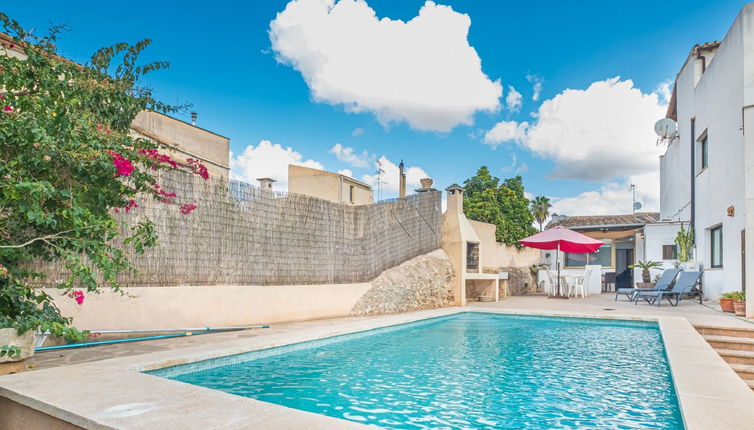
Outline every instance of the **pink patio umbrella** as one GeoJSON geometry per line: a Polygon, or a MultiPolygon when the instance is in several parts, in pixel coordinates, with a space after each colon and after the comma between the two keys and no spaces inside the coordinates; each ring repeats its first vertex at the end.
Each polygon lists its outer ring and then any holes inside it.
{"type": "Polygon", "coordinates": [[[568,298],[561,295],[560,282],[560,274],[559,251],[571,253],[590,253],[595,251],[604,243],[600,241],[563,227],[559,226],[541,232],[527,238],[518,241],[528,247],[546,250],[557,250],[556,256],[557,274],[558,292],[555,297],[562,298],[568,298]]]}

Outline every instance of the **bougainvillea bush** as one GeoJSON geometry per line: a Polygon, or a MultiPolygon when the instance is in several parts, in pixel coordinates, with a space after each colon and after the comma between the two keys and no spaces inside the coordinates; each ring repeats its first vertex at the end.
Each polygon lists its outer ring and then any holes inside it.
{"type": "MultiPolygon", "coordinates": [[[[157,174],[160,169],[182,169],[208,179],[206,167],[196,160],[177,160],[165,154],[157,143],[137,137],[130,132],[129,125],[141,110],[172,112],[178,109],[156,101],[150,89],[140,84],[142,75],[167,67],[163,61],[138,66],[137,60],[141,51],[149,45],[148,39],[132,45],[120,44],[99,50],[87,64],[77,64],[57,56],[54,43],[60,30],[55,28],[42,38],[28,33],[10,18],[0,12],[2,31],[13,38],[13,42],[3,41],[0,47],[0,327],[16,328],[20,334],[28,330],[40,330],[78,340],[87,334],[71,328],[69,319],[61,315],[51,296],[32,286],[36,277],[43,276],[33,270],[37,260],[62,260],[68,270],[67,277],[58,286],[61,298],[85,305],[86,295],[107,288],[121,292],[116,279],[118,272],[133,269],[116,243],[134,248],[138,254],[157,243],[151,222],[130,223],[128,228],[119,225],[119,219],[138,207],[140,199],[154,198],[166,205],[166,210],[175,210],[187,215],[196,208],[195,202],[182,202],[175,193],[160,187],[157,174]]],[[[0,345],[0,355],[19,353],[17,348],[0,345]]]]}

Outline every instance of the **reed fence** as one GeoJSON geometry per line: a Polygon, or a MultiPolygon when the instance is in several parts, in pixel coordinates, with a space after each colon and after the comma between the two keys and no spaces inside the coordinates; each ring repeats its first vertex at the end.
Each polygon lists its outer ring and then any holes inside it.
{"type": "MultiPolygon", "coordinates": [[[[359,206],[335,203],[303,195],[268,191],[242,181],[202,180],[194,175],[171,172],[160,176],[163,189],[176,192],[181,201],[196,202],[197,209],[188,215],[181,215],[175,206],[168,206],[150,199],[138,202],[140,207],[119,216],[124,222],[124,229],[146,217],[152,220],[160,243],[140,257],[126,248],[127,256],[138,272],[121,273],[119,280],[122,286],[227,285],[279,285],[365,282],[374,278],[384,270],[440,247],[441,233],[441,193],[436,191],[411,195],[406,198],[359,206]]],[[[54,284],[64,269],[57,263],[44,269],[50,275],[44,283],[54,284]]]]}

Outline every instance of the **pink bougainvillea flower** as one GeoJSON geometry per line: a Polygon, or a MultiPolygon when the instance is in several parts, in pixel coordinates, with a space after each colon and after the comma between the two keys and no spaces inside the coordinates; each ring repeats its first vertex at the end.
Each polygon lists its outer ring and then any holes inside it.
{"type": "Polygon", "coordinates": [[[184,215],[188,215],[198,207],[194,204],[192,203],[186,203],[180,206],[180,213],[184,215]]]}
{"type": "Polygon", "coordinates": [[[206,166],[202,164],[199,160],[196,160],[192,158],[187,159],[188,164],[194,173],[206,180],[210,177],[206,166]]]}
{"type": "Polygon", "coordinates": [[[13,106],[9,105],[6,105],[4,108],[5,111],[13,111],[13,106]]]}
{"type": "Polygon", "coordinates": [[[128,159],[117,153],[110,151],[109,152],[113,159],[113,163],[116,168],[116,176],[130,176],[135,168],[128,159]]]}
{"type": "Polygon", "coordinates": [[[104,126],[101,124],[99,124],[96,126],[97,130],[103,130],[104,126]]]}
{"type": "Polygon", "coordinates": [[[130,199],[128,205],[124,207],[124,209],[126,213],[130,212],[131,209],[138,207],[138,204],[132,199],[130,199]]]}
{"type": "Polygon", "coordinates": [[[83,291],[77,290],[68,293],[68,297],[74,298],[78,305],[82,305],[84,301],[85,297],[83,291]]]}
{"type": "Polygon", "coordinates": [[[138,152],[145,155],[153,160],[157,163],[162,163],[171,165],[174,169],[178,167],[178,163],[169,156],[164,154],[160,154],[156,149],[143,149],[138,152]]]}

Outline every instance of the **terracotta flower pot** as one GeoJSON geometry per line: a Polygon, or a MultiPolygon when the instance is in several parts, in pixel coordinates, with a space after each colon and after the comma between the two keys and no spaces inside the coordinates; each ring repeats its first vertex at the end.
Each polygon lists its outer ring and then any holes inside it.
{"type": "Polygon", "coordinates": [[[745,316],[746,314],[746,306],[745,302],[735,302],[733,303],[735,315],[738,316],[745,316]]]}
{"type": "Polygon", "coordinates": [[[734,313],[734,300],[729,298],[720,298],[719,303],[723,312],[732,313],[734,313]]]}
{"type": "Polygon", "coordinates": [[[34,331],[28,331],[20,335],[17,334],[17,330],[13,328],[0,328],[0,345],[9,345],[21,347],[21,354],[11,357],[7,356],[0,357],[0,363],[22,361],[33,356],[35,343],[34,342],[34,331]]]}

